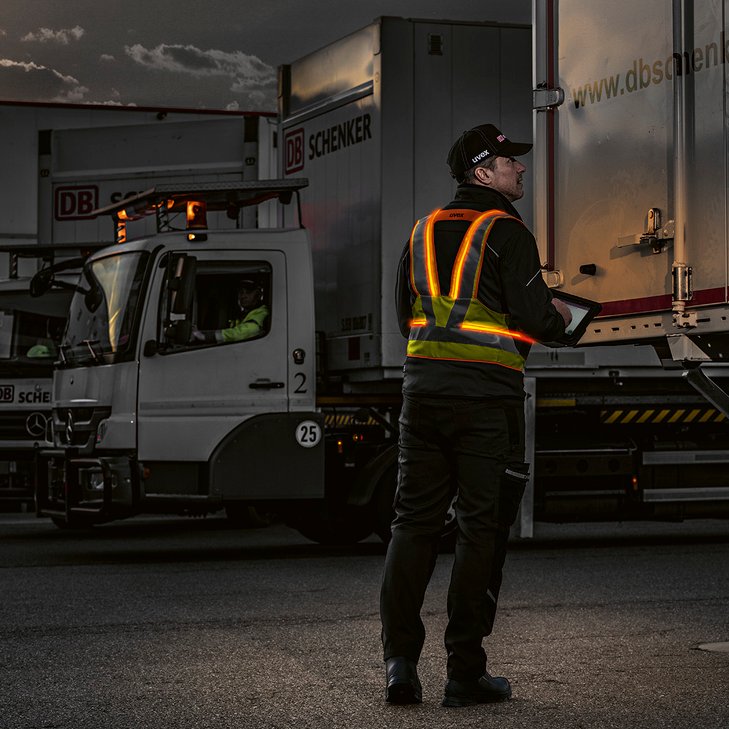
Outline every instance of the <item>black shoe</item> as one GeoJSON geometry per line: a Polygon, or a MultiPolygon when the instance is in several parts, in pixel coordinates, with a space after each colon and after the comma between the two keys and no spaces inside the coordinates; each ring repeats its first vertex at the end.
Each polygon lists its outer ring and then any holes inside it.
{"type": "Polygon", "coordinates": [[[511,699],[511,688],[508,680],[503,677],[492,677],[487,671],[482,677],[475,681],[464,682],[449,678],[445,686],[445,693],[442,705],[446,707],[460,707],[483,703],[503,701],[511,699]]]}
{"type": "Polygon", "coordinates": [[[422,703],[422,688],[417,673],[415,662],[404,657],[394,657],[386,660],[386,702],[396,704],[422,703]]]}

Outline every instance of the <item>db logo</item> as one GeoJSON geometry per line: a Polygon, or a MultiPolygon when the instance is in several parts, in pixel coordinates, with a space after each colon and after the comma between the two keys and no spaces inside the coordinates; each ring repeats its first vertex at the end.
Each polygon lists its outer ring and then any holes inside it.
{"type": "Polygon", "coordinates": [[[56,220],[70,220],[91,219],[96,216],[91,215],[92,211],[98,208],[98,186],[60,186],[55,188],[55,194],[54,207],[56,220]]]}
{"type": "Polygon", "coordinates": [[[290,174],[299,171],[304,168],[304,128],[300,128],[293,130],[288,130],[284,137],[284,149],[285,159],[284,174],[290,174]]]}

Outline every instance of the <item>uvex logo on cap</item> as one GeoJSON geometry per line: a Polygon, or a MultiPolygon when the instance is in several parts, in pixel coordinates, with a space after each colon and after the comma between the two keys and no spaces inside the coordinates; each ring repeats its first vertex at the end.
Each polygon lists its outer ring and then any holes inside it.
{"type": "Polygon", "coordinates": [[[489,155],[489,151],[487,150],[484,150],[480,153],[471,159],[473,165],[474,164],[481,160],[489,155]]]}

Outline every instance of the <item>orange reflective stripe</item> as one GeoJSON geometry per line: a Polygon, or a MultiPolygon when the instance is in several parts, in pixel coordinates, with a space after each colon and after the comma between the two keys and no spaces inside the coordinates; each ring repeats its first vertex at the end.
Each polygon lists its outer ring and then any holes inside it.
{"type": "Polygon", "coordinates": [[[491,325],[483,324],[462,322],[460,328],[466,331],[470,331],[487,333],[491,333],[527,342],[528,343],[533,344],[537,341],[520,332],[514,331],[491,325]]]}
{"type": "Polygon", "coordinates": [[[435,222],[465,220],[471,223],[483,214],[477,210],[465,209],[439,209],[432,212],[431,216],[435,222]]]}
{"type": "Polygon", "coordinates": [[[425,326],[427,323],[427,319],[423,318],[412,318],[409,323],[410,328],[416,328],[425,326]]]}
{"type": "Polygon", "coordinates": [[[434,246],[434,238],[433,231],[435,215],[431,214],[426,221],[424,235],[424,244],[425,270],[429,291],[429,295],[435,297],[440,295],[440,290],[434,246]]]}
{"type": "MultiPolygon", "coordinates": [[[[440,296],[440,289],[434,243],[434,224],[443,221],[466,221],[470,224],[485,215],[477,210],[459,209],[436,209],[428,216],[418,221],[413,228],[409,241],[411,262],[415,260],[414,246],[418,243],[417,239],[421,234],[423,238],[423,263],[425,276],[430,296],[440,296]]],[[[416,282],[415,266],[411,264],[410,275],[410,280],[413,291],[416,295],[420,294],[416,282]]]]}
{"type": "MultiPolygon", "coordinates": [[[[470,226],[460,246],[452,272],[450,295],[451,298],[457,298],[459,293],[464,268],[473,238],[479,225],[490,216],[498,215],[499,217],[508,216],[502,210],[493,209],[483,213],[479,213],[470,226]]],[[[475,288],[477,291],[477,285],[480,274],[482,256],[478,269],[478,274],[475,279],[476,284],[475,288]]],[[[494,222],[493,220],[484,235],[482,242],[485,240],[494,222]]],[[[475,291],[472,297],[475,298],[475,291]]]]}

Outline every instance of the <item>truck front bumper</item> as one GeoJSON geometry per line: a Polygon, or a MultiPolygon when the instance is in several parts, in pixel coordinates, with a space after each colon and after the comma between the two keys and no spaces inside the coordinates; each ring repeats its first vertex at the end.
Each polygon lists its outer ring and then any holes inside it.
{"type": "Polygon", "coordinates": [[[76,456],[69,448],[40,451],[36,473],[36,508],[38,516],[47,516],[70,523],[80,520],[90,523],[99,523],[135,513],[139,504],[139,476],[135,461],[127,455],[108,455],[88,457],[76,456]]]}

